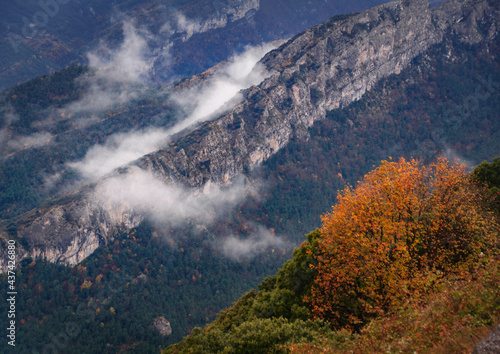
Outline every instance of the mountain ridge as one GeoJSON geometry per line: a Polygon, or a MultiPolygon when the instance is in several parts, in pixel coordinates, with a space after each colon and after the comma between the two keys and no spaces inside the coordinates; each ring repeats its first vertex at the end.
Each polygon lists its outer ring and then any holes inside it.
{"type": "MultiPolygon", "coordinates": [[[[414,57],[441,40],[447,31],[458,33],[469,43],[489,40],[498,33],[498,10],[486,0],[453,1],[431,10],[427,1],[413,1],[398,1],[377,7],[347,18],[338,18],[327,24],[319,25],[299,35],[265,57],[261,63],[277,72],[260,84],[244,91],[245,100],[220,118],[203,124],[200,128],[159,151],[141,158],[135,165],[141,169],[152,173],[166,182],[183,184],[201,192],[208,192],[212,186],[227,185],[242,172],[261,163],[287,144],[293,135],[307,139],[307,128],[316,120],[324,118],[328,111],[357,100],[380,79],[400,72],[414,57]],[[480,21],[490,24],[488,29],[480,31],[480,21]],[[368,75],[363,74],[368,68],[368,75]]],[[[104,208],[93,201],[92,191],[88,191],[87,197],[52,207],[42,215],[19,227],[19,237],[27,241],[32,256],[43,258],[51,262],[75,265],[83,260],[102,244],[106,244],[118,233],[135,227],[143,220],[143,216],[126,206],[119,210],[104,208]]],[[[21,257],[28,256],[26,251],[21,257]]]]}
{"type": "MultiPolygon", "coordinates": [[[[218,148],[222,150],[228,146],[209,141],[214,139],[223,142],[229,141],[229,137],[214,138],[215,135],[230,131],[229,127],[233,125],[240,115],[247,113],[252,102],[257,102],[256,106],[267,109],[259,118],[261,122],[250,124],[267,124],[266,119],[277,116],[288,121],[274,137],[261,134],[264,144],[251,144],[240,155],[249,155],[249,165],[261,163],[288,141],[287,136],[296,133],[294,126],[310,127],[315,120],[324,118],[327,111],[347,105],[357,100],[381,78],[400,73],[401,69],[407,66],[414,57],[442,39],[443,33],[431,34],[431,18],[426,1],[412,1],[408,13],[419,13],[421,17],[415,20],[411,14],[408,19],[402,18],[398,21],[421,21],[430,27],[424,27],[418,37],[414,38],[403,37],[395,39],[396,43],[407,41],[412,43],[410,51],[403,44],[397,53],[384,62],[387,55],[385,43],[379,44],[379,51],[375,56],[370,58],[368,52],[375,50],[364,43],[361,47],[338,49],[342,56],[336,59],[339,65],[334,68],[318,68],[323,71],[330,69],[330,74],[302,68],[313,67],[315,62],[322,63],[326,60],[314,60],[325,54],[326,43],[319,43],[313,47],[309,44],[314,40],[314,31],[323,31],[324,25],[320,25],[304,33],[297,38],[283,45],[280,50],[274,50],[263,58],[261,63],[271,69],[279,69],[280,73],[267,78],[259,86],[246,89],[245,94],[246,100],[238,105],[230,112],[215,121],[205,123],[206,129],[210,130],[212,137],[207,137],[207,150],[194,149],[193,160],[204,161],[210,160],[210,154],[214,154],[214,167],[224,164],[214,151],[218,148]],[[282,67],[301,52],[305,52],[293,65],[282,67]],[[295,110],[288,111],[282,108],[289,99],[293,100],[292,106],[295,110]],[[290,88],[285,86],[298,76],[307,78],[292,83],[290,88]],[[352,59],[358,54],[357,63],[352,59]],[[349,71],[349,75],[341,74],[349,71]],[[341,80],[337,81],[337,74],[341,80]]],[[[370,22],[380,10],[398,11],[398,5],[406,2],[395,2],[379,6],[339,22],[334,22],[339,26],[334,28],[336,39],[350,37],[356,31],[365,26],[370,27],[370,22]]],[[[138,165],[147,170],[154,170],[153,165],[175,166],[174,160],[182,155],[181,149],[173,147],[148,155],[141,159],[138,165]]],[[[223,172],[210,176],[209,181],[225,184],[248,166],[243,165],[234,170],[228,167],[229,177],[223,172]]],[[[189,186],[198,186],[203,178],[197,177],[184,178],[178,172],[173,174],[189,186]]],[[[436,22],[447,13],[459,11],[458,7],[448,2],[442,11],[438,12],[436,22]]],[[[471,44],[479,42],[483,36],[476,31],[472,31],[465,41],[471,44]]],[[[474,23],[476,14],[487,9],[476,6],[466,17],[474,23]]],[[[484,36],[488,41],[498,29],[495,28],[484,36]]],[[[363,40],[373,42],[373,37],[380,37],[379,32],[363,40]]],[[[464,26],[457,26],[456,33],[464,32],[464,26]]],[[[232,138],[235,144],[241,138],[237,136],[232,138]]],[[[411,29],[407,35],[411,37],[413,34],[411,29]]],[[[167,176],[166,170],[159,173],[167,176]]],[[[194,169],[195,174],[200,169],[194,169]]]]}

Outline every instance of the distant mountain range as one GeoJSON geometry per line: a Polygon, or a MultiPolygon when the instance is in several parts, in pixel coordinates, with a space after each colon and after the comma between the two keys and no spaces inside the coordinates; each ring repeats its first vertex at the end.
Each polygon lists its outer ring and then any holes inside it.
{"type": "Polygon", "coordinates": [[[146,0],[123,1],[117,0],[106,2],[93,0],[89,1],[29,0],[20,2],[3,2],[0,6],[0,89],[61,69],[69,65],[87,63],[86,53],[96,48],[101,41],[115,47],[122,39],[121,22],[128,19],[143,30],[149,32],[148,43],[154,68],[151,80],[160,85],[173,79],[200,73],[248,46],[280,39],[285,39],[336,14],[356,12],[384,2],[384,0],[340,1],[327,1],[315,0],[307,2],[274,0],[262,2],[258,0],[176,1],[167,2],[146,0]]]}

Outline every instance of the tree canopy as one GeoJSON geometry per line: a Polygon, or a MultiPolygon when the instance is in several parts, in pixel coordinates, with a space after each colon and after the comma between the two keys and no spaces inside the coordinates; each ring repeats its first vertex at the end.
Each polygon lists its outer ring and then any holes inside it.
{"type": "Polygon", "coordinates": [[[348,187],[338,196],[338,202],[331,212],[322,217],[323,224],[317,257],[317,274],[311,295],[305,299],[310,303],[314,316],[330,321],[334,326],[358,329],[371,318],[384,313],[410,296],[417,296],[431,290],[439,278],[450,273],[459,274],[468,270],[496,243],[494,225],[490,214],[481,207],[482,196],[480,190],[467,174],[465,165],[449,162],[442,157],[432,164],[424,165],[416,160],[407,161],[402,158],[397,162],[384,160],[381,166],[365,176],[355,189],[348,187]]]}

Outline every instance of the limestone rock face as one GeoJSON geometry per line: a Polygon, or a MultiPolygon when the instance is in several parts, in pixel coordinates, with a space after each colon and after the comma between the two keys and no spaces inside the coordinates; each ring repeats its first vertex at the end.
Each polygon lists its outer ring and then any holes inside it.
{"type": "Polygon", "coordinates": [[[162,316],[156,318],[151,326],[154,330],[156,330],[163,336],[168,336],[172,334],[172,329],[170,324],[168,320],[162,316]]]}
{"type": "MultiPolygon", "coordinates": [[[[352,16],[339,16],[306,31],[266,55],[260,62],[272,74],[260,84],[244,90],[242,101],[217,119],[205,123],[193,131],[177,138],[162,149],[139,159],[133,167],[151,172],[163,182],[181,184],[199,193],[211,186],[230,184],[238,175],[263,162],[287,144],[293,136],[308,139],[307,129],[316,121],[325,118],[327,111],[348,105],[359,99],[381,79],[401,72],[417,56],[450,34],[455,34],[465,43],[477,43],[493,39],[499,32],[500,2],[487,0],[452,0],[439,7],[431,9],[427,0],[400,0],[381,5],[352,16]]],[[[144,217],[139,212],[126,205],[106,205],[95,201],[95,187],[90,187],[77,198],[68,198],[68,202],[58,202],[19,227],[19,236],[27,240],[28,250],[20,250],[22,257],[29,255],[43,258],[52,262],[74,265],[86,258],[100,246],[110,241],[116,233],[126,231],[138,225],[144,217]]],[[[233,15],[237,17],[259,4],[258,1],[242,2],[241,10],[233,15]]],[[[6,271],[5,265],[0,263],[1,270],[6,271]]]]}
{"type": "Polygon", "coordinates": [[[189,186],[199,188],[207,183],[226,184],[247,168],[264,161],[288,143],[292,136],[301,134],[316,121],[324,118],[327,111],[347,105],[359,99],[381,79],[401,72],[415,57],[442,40],[447,33],[456,33],[464,42],[473,43],[490,40],[499,33],[499,15],[498,6],[486,0],[461,0],[451,1],[439,8],[431,9],[427,0],[402,0],[378,6],[353,16],[335,19],[310,29],[289,41],[263,58],[261,63],[275,73],[259,85],[247,89],[244,93],[246,99],[225,115],[202,126],[196,131],[162,150],[144,157],[136,163],[143,169],[152,171],[167,181],[179,181],[189,186]]]}
{"type": "MultiPolygon", "coordinates": [[[[96,197],[93,191],[88,191],[80,196],[76,196],[53,206],[44,211],[37,211],[32,220],[27,220],[18,227],[18,235],[28,247],[17,246],[17,263],[27,257],[42,259],[53,263],[64,264],[73,266],[81,262],[95,251],[99,246],[104,245],[113,240],[115,235],[120,232],[129,230],[139,225],[143,219],[141,215],[132,211],[127,205],[123,205],[119,208],[113,205],[108,205],[95,201],[96,197]]],[[[0,261],[0,271],[6,271],[7,264],[0,261]]],[[[0,257],[2,260],[8,257],[0,257]]]]}
{"type": "Polygon", "coordinates": [[[203,33],[215,29],[225,27],[229,22],[233,22],[254,14],[260,7],[260,0],[232,0],[224,4],[220,3],[216,6],[216,11],[211,16],[200,23],[196,23],[187,19],[185,24],[181,21],[179,30],[184,31],[183,40],[186,41],[193,35],[197,33],[203,33]]]}

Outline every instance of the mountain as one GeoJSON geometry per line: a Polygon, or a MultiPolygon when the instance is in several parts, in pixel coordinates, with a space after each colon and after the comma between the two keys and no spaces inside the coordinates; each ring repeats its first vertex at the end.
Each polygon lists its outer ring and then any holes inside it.
{"type": "MultiPolygon", "coordinates": [[[[490,1],[450,2],[430,10],[426,2],[395,2],[357,14],[338,17],[302,33],[265,56],[253,73],[257,79],[244,81],[245,90],[219,112],[183,131],[185,117],[195,117],[196,108],[175,101],[176,91],[195,101],[190,93],[203,89],[222,95],[208,81],[220,67],[160,89],[136,80],[137,76],[105,69],[73,67],[3,91],[1,99],[12,107],[4,112],[1,132],[12,138],[2,144],[1,177],[2,238],[17,240],[19,268],[17,274],[19,334],[19,350],[28,352],[56,347],[61,351],[88,352],[117,351],[151,352],[180,340],[196,326],[203,326],[245,292],[276,271],[307,232],[319,226],[319,216],[330,208],[339,189],[355,182],[389,156],[430,159],[442,154],[461,157],[474,166],[499,149],[498,88],[499,80],[498,4],[490,1]],[[136,153],[122,165],[113,160],[93,160],[88,157],[105,155],[109,149],[136,153]],[[163,337],[151,327],[161,316],[169,320],[173,334],[163,337]],[[164,142],[162,131],[177,128],[164,142]],[[98,99],[112,97],[112,105],[98,99]],[[81,178],[87,170],[94,179],[81,178]],[[125,76],[124,84],[115,78],[125,76]]],[[[1,311],[5,319],[9,310],[3,305],[1,311]]]]}
{"type": "Polygon", "coordinates": [[[238,175],[265,161],[287,144],[293,136],[307,138],[307,130],[314,122],[325,118],[328,112],[358,100],[381,79],[400,72],[411,64],[412,60],[451,33],[466,45],[474,45],[492,40],[498,34],[498,21],[496,9],[489,1],[449,2],[431,10],[427,1],[395,2],[370,9],[357,15],[334,17],[328,22],[317,26],[295,37],[263,58],[260,63],[271,75],[260,84],[243,91],[244,99],[228,112],[216,119],[203,123],[194,131],[178,138],[157,152],[144,156],[131,166],[120,170],[118,174],[78,193],[78,198],[66,198],[66,202],[58,202],[21,219],[18,224],[18,235],[28,247],[32,255],[52,261],[75,265],[83,260],[102,244],[111,241],[117,232],[127,231],[139,225],[144,216],[132,207],[130,201],[114,206],[109,200],[99,201],[103,188],[116,179],[132,178],[143,171],[164,183],[177,184],[208,193],[213,186],[229,185],[238,175]]]}
{"type": "Polygon", "coordinates": [[[327,19],[334,14],[359,11],[384,2],[383,0],[368,0],[352,2],[323,1],[315,0],[310,2],[273,0],[262,3],[257,0],[236,1],[232,0],[212,1],[175,1],[167,3],[155,0],[113,1],[104,3],[99,1],[29,1],[0,4],[0,62],[2,68],[0,72],[0,88],[5,88],[14,84],[61,69],[69,65],[88,63],[86,53],[102,44],[116,45],[122,40],[121,23],[133,19],[136,27],[148,32],[149,60],[154,69],[151,81],[162,84],[176,78],[199,73],[234,54],[235,50],[241,51],[245,46],[286,38],[327,19]]]}

